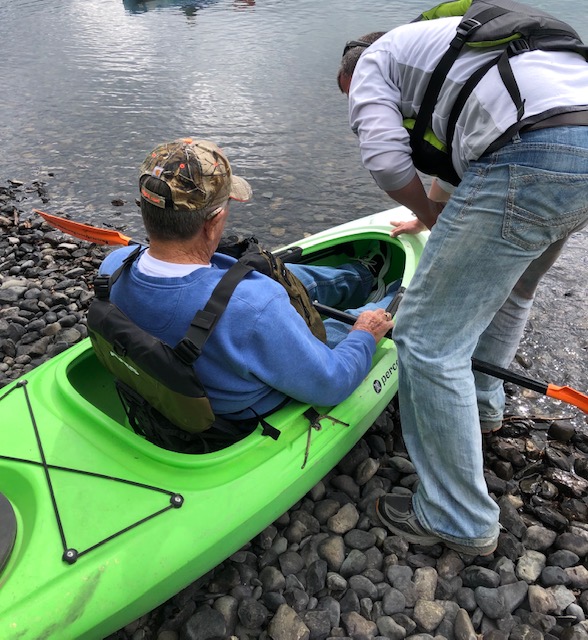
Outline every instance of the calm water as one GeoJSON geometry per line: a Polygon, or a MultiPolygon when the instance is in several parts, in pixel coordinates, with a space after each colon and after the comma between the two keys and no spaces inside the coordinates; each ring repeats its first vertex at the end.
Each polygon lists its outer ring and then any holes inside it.
{"type": "MultiPolygon", "coordinates": [[[[374,30],[385,30],[408,21],[436,2],[414,0],[0,0],[0,47],[3,55],[0,73],[0,181],[39,178],[48,182],[50,213],[63,212],[80,221],[115,226],[132,235],[141,231],[136,204],[137,168],[149,149],[163,140],[188,135],[213,139],[225,148],[237,172],[247,177],[255,189],[254,203],[232,206],[232,230],[253,233],[273,247],[303,235],[393,205],[361,167],[356,142],[347,125],[346,99],[338,92],[335,77],[344,41],[374,30]],[[123,206],[113,206],[112,200],[123,200],[123,206]]],[[[582,233],[545,285],[532,324],[541,330],[541,345],[529,345],[532,359],[542,363],[544,376],[552,371],[542,354],[558,354],[556,374],[570,376],[570,382],[588,387],[585,362],[588,346],[586,319],[586,235],[582,233]]],[[[588,17],[584,4],[565,0],[536,0],[534,4],[570,21],[588,41],[588,17]]]]}

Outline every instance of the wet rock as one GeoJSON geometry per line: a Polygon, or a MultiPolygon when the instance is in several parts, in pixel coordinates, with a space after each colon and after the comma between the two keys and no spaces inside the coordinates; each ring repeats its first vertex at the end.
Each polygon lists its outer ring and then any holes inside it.
{"type": "Polygon", "coordinates": [[[574,497],[579,498],[586,494],[588,487],[588,481],[570,472],[554,468],[548,468],[545,473],[545,478],[549,480],[563,492],[574,497]]]}
{"type": "Polygon", "coordinates": [[[576,430],[573,424],[567,421],[553,421],[549,427],[548,432],[548,436],[552,438],[561,442],[567,442],[571,440],[575,434],[576,430]]]}
{"type": "Polygon", "coordinates": [[[442,605],[436,602],[425,600],[418,600],[415,605],[413,615],[414,619],[418,626],[427,632],[433,632],[440,624],[445,614],[445,610],[442,605]]]}
{"type": "Polygon", "coordinates": [[[309,640],[310,636],[310,631],[295,611],[286,605],[282,605],[277,611],[268,626],[268,636],[273,640],[309,640]]]}
{"type": "Polygon", "coordinates": [[[226,624],[223,615],[219,612],[209,607],[204,607],[193,615],[186,623],[181,630],[180,635],[180,640],[217,640],[226,636],[226,624]]]}
{"type": "Polygon", "coordinates": [[[563,531],[569,524],[568,519],[561,514],[557,512],[557,510],[551,507],[544,505],[539,505],[535,506],[531,506],[530,509],[535,516],[543,523],[557,532],[563,531]]]}

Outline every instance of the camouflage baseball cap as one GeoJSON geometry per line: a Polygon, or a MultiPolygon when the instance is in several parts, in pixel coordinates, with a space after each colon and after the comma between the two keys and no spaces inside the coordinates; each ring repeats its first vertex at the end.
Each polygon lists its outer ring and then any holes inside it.
{"type": "Polygon", "coordinates": [[[229,161],[217,145],[211,141],[183,138],[157,146],[146,158],[140,167],[140,178],[146,175],[153,176],[165,182],[171,190],[171,203],[161,196],[141,186],[141,196],[150,203],[162,208],[173,206],[177,210],[187,210],[212,212],[226,202],[229,198],[244,202],[250,201],[253,192],[247,181],[232,174],[229,161]]]}

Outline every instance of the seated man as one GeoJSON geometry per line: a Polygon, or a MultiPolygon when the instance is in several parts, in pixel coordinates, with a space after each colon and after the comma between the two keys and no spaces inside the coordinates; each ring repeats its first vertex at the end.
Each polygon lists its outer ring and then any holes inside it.
{"type": "MultiPolygon", "coordinates": [[[[384,308],[391,301],[388,295],[361,314],[351,329],[333,321],[326,322],[330,346],[315,337],[291,304],[286,290],[276,281],[254,270],[238,284],[219,322],[194,366],[207,394],[215,415],[233,420],[267,414],[289,398],[316,405],[336,405],[350,395],[368,373],[377,342],[394,326],[384,308]]],[[[202,140],[182,139],[158,146],[143,162],[140,172],[141,211],[150,244],[112,286],[111,300],[141,328],[173,347],[183,339],[196,311],[206,304],[213,290],[235,259],[217,251],[229,212],[229,200],[249,201],[252,189],[245,180],[233,175],[228,160],[214,143],[202,140]]],[[[374,281],[374,273],[360,261],[337,268],[289,265],[309,290],[311,297],[329,305],[357,306],[369,297],[374,281]]],[[[109,254],[99,270],[103,274],[113,274],[134,247],[125,247],[109,254]]]]}

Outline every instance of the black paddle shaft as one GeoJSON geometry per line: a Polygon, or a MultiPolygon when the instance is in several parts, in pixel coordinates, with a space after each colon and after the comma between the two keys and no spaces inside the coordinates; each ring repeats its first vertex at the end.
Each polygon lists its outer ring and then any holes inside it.
{"type": "Polygon", "coordinates": [[[477,371],[529,389],[545,395],[548,389],[548,385],[544,383],[518,374],[489,363],[483,362],[472,357],[472,368],[477,371]]]}
{"type": "MultiPolygon", "coordinates": [[[[314,300],[313,305],[317,311],[321,314],[349,325],[353,325],[358,318],[347,312],[336,309],[320,303],[314,300]]],[[[394,316],[405,292],[405,287],[401,287],[396,294],[389,305],[385,310],[393,316],[394,316]]]]}
{"type": "MultiPolygon", "coordinates": [[[[547,384],[518,374],[495,365],[472,358],[472,366],[473,370],[504,380],[540,393],[546,395],[548,388],[547,384]]],[[[320,314],[353,326],[357,318],[349,313],[335,309],[317,302],[313,302],[314,306],[320,314]]],[[[400,303],[401,294],[399,293],[392,302],[392,306],[397,299],[400,303]]],[[[395,309],[391,309],[390,313],[394,314],[395,309]]]]}

